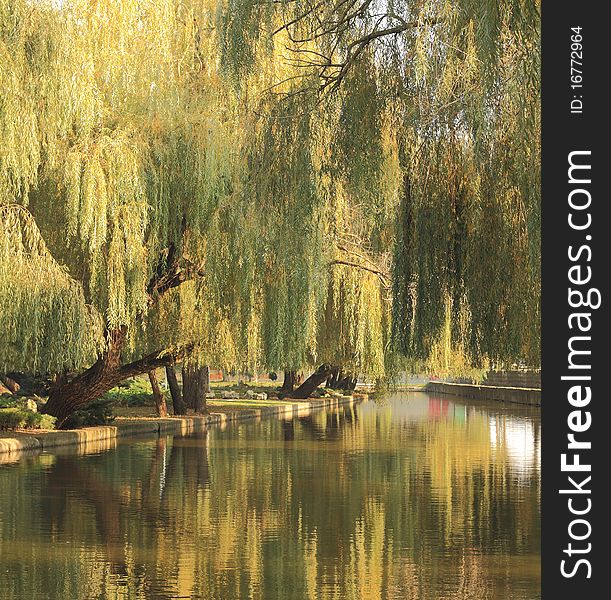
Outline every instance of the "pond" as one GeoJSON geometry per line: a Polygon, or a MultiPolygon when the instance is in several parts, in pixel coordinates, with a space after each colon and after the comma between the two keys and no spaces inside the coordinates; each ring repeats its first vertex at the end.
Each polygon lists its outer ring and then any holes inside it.
{"type": "Polygon", "coordinates": [[[514,405],[490,404],[416,392],[390,394],[375,400],[290,420],[268,420],[229,425],[196,436],[122,441],[112,448],[65,449],[0,464],[0,599],[17,599],[196,598],[222,600],[357,600],[398,599],[447,600],[528,600],[540,598],[540,411],[514,405]]]}

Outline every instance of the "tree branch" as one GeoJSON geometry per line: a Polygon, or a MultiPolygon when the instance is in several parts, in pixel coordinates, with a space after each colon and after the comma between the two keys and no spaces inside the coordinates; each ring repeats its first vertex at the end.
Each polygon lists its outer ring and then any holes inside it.
{"type": "Polygon", "coordinates": [[[153,304],[157,298],[166,292],[197,276],[204,276],[204,271],[203,267],[195,265],[183,257],[182,262],[187,264],[182,268],[174,243],[172,243],[169,248],[165,249],[161,254],[155,274],[151,279],[147,287],[149,305],[153,304]]]}
{"type": "Polygon", "coordinates": [[[179,351],[174,353],[170,353],[163,350],[154,352],[128,364],[122,365],[119,370],[120,374],[124,379],[138,375],[160,367],[172,366],[178,360],[179,360],[192,349],[192,345],[187,345],[179,351]]]}
{"type": "Polygon", "coordinates": [[[377,275],[381,283],[385,289],[390,289],[390,279],[388,275],[382,271],[376,268],[360,264],[355,262],[344,260],[339,259],[335,259],[329,262],[332,265],[342,265],[351,267],[363,270],[377,275]]]}
{"type": "Polygon", "coordinates": [[[408,20],[391,9],[372,15],[367,10],[374,4],[372,0],[363,0],[359,2],[352,0],[340,0],[327,9],[324,2],[313,3],[308,9],[292,18],[276,29],[272,35],[285,30],[294,47],[287,49],[297,54],[316,55],[320,60],[300,60],[298,66],[315,69],[322,82],[318,91],[323,91],[327,88],[336,89],[340,84],[352,66],[365,49],[375,40],[400,34],[411,29],[440,24],[441,20],[430,18],[425,18],[408,20]],[[346,48],[343,60],[334,60],[335,53],[351,24],[358,18],[374,18],[375,23],[371,23],[372,30],[349,43],[346,48]],[[336,39],[331,41],[331,51],[325,54],[302,46],[325,37],[336,39]],[[299,24],[303,24],[307,31],[304,35],[296,36],[294,30],[299,24]],[[318,23],[307,28],[307,18],[315,18],[318,23]],[[388,26],[379,29],[384,22],[388,26]]]}

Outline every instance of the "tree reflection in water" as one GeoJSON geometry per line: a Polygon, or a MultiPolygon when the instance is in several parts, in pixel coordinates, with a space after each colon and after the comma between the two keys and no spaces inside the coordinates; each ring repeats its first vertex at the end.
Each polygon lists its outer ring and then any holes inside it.
{"type": "Polygon", "coordinates": [[[433,600],[531,599],[539,597],[539,413],[525,410],[461,403],[414,394],[284,421],[242,424],[192,437],[129,442],[112,451],[86,455],[42,456],[1,468],[0,477],[0,560],[7,575],[0,584],[0,597],[105,598],[320,599],[355,600],[397,598],[433,600]]]}

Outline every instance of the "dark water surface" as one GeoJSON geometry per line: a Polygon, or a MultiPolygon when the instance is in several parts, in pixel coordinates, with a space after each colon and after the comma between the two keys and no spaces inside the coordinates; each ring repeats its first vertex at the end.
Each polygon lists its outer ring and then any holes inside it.
{"type": "Polygon", "coordinates": [[[88,455],[65,450],[0,464],[0,600],[129,598],[156,599],[175,598],[289,600],[376,600],[380,599],[467,600],[527,600],[540,598],[540,412],[511,405],[486,404],[418,393],[405,393],[288,421],[272,420],[233,425],[194,437],[129,440],[111,448],[87,448],[88,455]]]}

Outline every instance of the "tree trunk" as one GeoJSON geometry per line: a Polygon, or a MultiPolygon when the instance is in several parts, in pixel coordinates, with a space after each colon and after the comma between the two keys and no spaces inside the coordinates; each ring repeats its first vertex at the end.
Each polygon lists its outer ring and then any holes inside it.
{"type": "Polygon", "coordinates": [[[176,372],[174,365],[166,366],[166,376],[170,390],[171,398],[172,396],[173,412],[174,415],[182,415],[186,414],[186,406],[183,400],[182,392],[178,383],[176,372]]]}
{"type": "MultiPolygon", "coordinates": [[[[84,407],[122,381],[130,377],[148,372],[152,369],[172,365],[177,357],[160,351],[146,356],[141,359],[125,365],[121,365],[121,354],[128,327],[123,326],[108,332],[108,346],[98,360],[88,369],[67,382],[62,375],[50,389],[49,398],[42,412],[57,417],[56,426],[61,429],[68,416],[77,410],[84,407]]],[[[162,252],[156,270],[147,287],[149,303],[153,304],[167,291],[177,287],[189,279],[191,275],[188,269],[181,268],[180,261],[174,244],[170,244],[167,253],[162,252]]],[[[189,350],[185,348],[182,352],[189,350]]]]}
{"type": "Polygon", "coordinates": [[[328,378],[333,368],[327,364],[323,364],[295,390],[287,396],[297,399],[305,399],[309,398],[316,388],[324,382],[328,378]]]}
{"type": "Polygon", "coordinates": [[[206,404],[205,389],[209,387],[209,367],[203,367],[183,366],[182,372],[183,374],[183,395],[185,402],[189,408],[193,409],[197,413],[204,414],[206,411],[206,404]]]}
{"type": "Polygon", "coordinates": [[[346,377],[342,385],[342,389],[346,391],[354,391],[356,387],[357,383],[358,380],[356,376],[352,375],[351,375],[347,377],[346,377]]]}
{"type": "Polygon", "coordinates": [[[357,381],[357,377],[351,374],[346,374],[344,373],[338,380],[333,387],[333,389],[348,391],[354,391],[357,381]]]}
{"type": "Polygon", "coordinates": [[[182,383],[183,399],[187,408],[194,409],[195,407],[195,398],[197,394],[197,383],[195,369],[191,366],[183,364],[182,371],[182,383]]]}
{"type": "Polygon", "coordinates": [[[336,389],[335,386],[336,386],[340,376],[340,369],[338,368],[333,368],[330,376],[327,380],[327,382],[326,387],[330,389],[336,389]]]}
{"type": "Polygon", "coordinates": [[[288,371],[284,370],[284,380],[282,385],[279,391],[284,394],[290,394],[294,389],[296,384],[297,376],[297,371],[288,371]]]}
{"type": "Polygon", "coordinates": [[[68,416],[77,410],[84,407],[108,391],[125,378],[119,376],[120,366],[120,355],[125,339],[126,330],[122,328],[112,332],[109,336],[107,348],[100,358],[88,369],[68,382],[59,380],[50,391],[48,400],[42,411],[57,418],[56,425],[60,430],[68,416]]]}
{"type": "Polygon", "coordinates": [[[2,375],[0,378],[0,383],[4,384],[5,387],[13,394],[17,393],[20,389],[19,383],[7,375],[2,375]]]}
{"type": "Polygon", "coordinates": [[[111,332],[108,337],[108,345],[101,357],[89,368],[69,381],[63,377],[59,378],[50,390],[48,401],[40,412],[57,417],[56,427],[61,429],[67,418],[74,412],[83,408],[126,379],[172,363],[175,358],[167,354],[162,356],[160,352],[155,352],[129,364],[121,365],[121,352],[125,341],[126,329],[121,328],[111,332]]]}
{"type": "Polygon", "coordinates": [[[206,392],[205,390],[210,388],[210,371],[208,366],[203,367],[196,368],[196,383],[194,409],[197,414],[207,414],[206,392]]]}
{"type": "Polygon", "coordinates": [[[203,390],[204,396],[209,393],[211,392],[210,379],[210,367],[209,365],[205,365],[202,370],[203,370],[203,390]]]}
{"type": "Polygon", "coordinates": [[[327,381],[326,387],[330,389],[352,391],[355,389],[357,381],[357,377],[350,373],[343,372],[341,368],[334,368],[330,376],[327,381]]]}
{"type": "Polygon", "coordinates": [[[156,407],[157,415],[160,417],[167,417],[167,407],[165,398],[163,393],[159,385],[159,383],[156,372],[154,369],[150,371],[149,370],[148,374],[156,407]]]}

